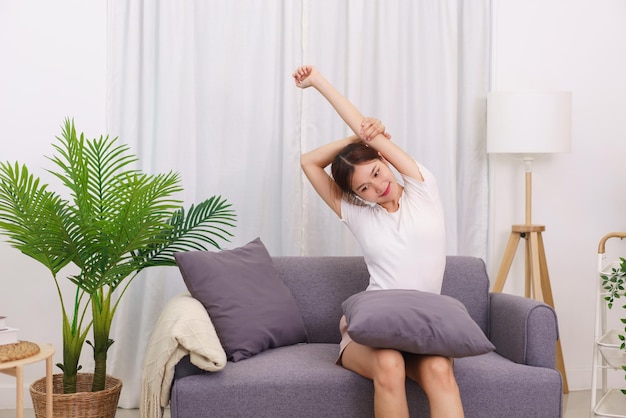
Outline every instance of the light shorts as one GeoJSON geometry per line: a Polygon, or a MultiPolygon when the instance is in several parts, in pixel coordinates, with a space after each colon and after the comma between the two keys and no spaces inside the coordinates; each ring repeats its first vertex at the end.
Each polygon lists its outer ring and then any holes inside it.
{"type": "Polygon", "coordinates": [[[339,354],[335,364],[342,365],[341,359],[343,352],[349,343],[353,341],[348,334],[347,330],[348,326],[347,321],[345,315],[343,315],[340,320],[339,329],[340,327],[341,338],[339,354]]]}

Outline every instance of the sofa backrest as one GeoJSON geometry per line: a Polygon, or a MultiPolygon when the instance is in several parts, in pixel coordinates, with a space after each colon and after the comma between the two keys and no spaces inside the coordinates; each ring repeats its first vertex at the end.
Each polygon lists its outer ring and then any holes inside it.
{"type": "Polygon", "coordinates": [[[466,307],[470,315],[483,331],[488,336],[489,308],[489,288],[490,284],[488,275],[486,271],[485,263],[480,258],[464,256],[448,256],[446,260],[446,265],[442,287],[442,294],[453,297],[461,301],[466,307]]]}
{"type": "MultiPolygon", "coordinates": [[[[333,257],[281,256],[272,258],[280,276],[292,293],[299,307],[308,334],[309,342],[318,343],[336,343],[340,342],[339,321],[342,315],[342,302],[352,295],[366,289],[369,281],[369,273],[362,257],[333,257]]],[[[463,303],[474,320],[487,334],[488,314],[488,296],[489,282],[484,263],[481,259],[473,257],[457,256],[448,256],[441,293],[457,298],[463,303]]]]}

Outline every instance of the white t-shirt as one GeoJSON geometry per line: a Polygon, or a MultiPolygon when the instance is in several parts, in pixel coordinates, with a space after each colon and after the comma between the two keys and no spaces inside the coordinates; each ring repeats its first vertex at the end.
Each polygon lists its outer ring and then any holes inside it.
{"type": "Polygon", "coordinates": [[[399,202],[399,210],[391,213],[379,205],[359,206],[343,200],[341,204],[342,221],[348,226],[361,246],[370,276],[370,282],[367,289],[411,289],[440,294],[446,258],[444,217],[436,180],[432,173],[420,165],[420,170],[424,179],[423,182],[403,175],[404,189],[399,202]]]}

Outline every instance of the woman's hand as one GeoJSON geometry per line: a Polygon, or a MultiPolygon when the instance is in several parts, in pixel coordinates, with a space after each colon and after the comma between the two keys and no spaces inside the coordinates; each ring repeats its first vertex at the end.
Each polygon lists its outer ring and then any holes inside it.
{"type": "Polygon", "coordinates": [[[292,75],[295,81],[296,86],[303,89],[312,86],[314,83],[321,75],[318,70],[314,67],[310,65],[305,65],[297,68],[292,75]]]}
{"type": "Polygon", "coordinates": [[[380,120],[371,117],[367,117],[361,122],[360,136],[365,142],[369,142],[378,135],[381,134],[390,140],[391,135],[385,131],[385,127],[380,120]]]}

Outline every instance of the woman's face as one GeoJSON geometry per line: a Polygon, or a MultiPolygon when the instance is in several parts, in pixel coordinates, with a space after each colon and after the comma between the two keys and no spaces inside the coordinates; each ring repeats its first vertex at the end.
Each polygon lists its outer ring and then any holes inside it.
{"type": "Polygon", "coordinates": [[[351,184],[353,192],[364,200],[385,206],[385,203],[397,200],[399,189],[395,176],[384,160],[373,160],[373,161],[355,166],[351,184]]]}

